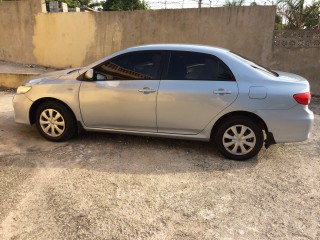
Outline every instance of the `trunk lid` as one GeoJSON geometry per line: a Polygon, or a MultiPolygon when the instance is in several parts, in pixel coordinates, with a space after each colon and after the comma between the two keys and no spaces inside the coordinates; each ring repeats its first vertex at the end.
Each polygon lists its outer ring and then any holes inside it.
{"type": "Polygon", "coordinates": [[[307,80],[301,76],[291,73],[279,71],[275,71],[275,72],[280,75],[274,80],[277,80],[285,82],[298,82],[302,83],[309,84],[307,80]]]}

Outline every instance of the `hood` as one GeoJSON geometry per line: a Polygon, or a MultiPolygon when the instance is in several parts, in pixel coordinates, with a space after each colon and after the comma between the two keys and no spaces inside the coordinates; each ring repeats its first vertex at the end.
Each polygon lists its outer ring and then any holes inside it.
{"type": "Polygon", "coordinates": [[[25,84],[31,85],[38,84],[42,82],[51,80],[60,78],[62,76],[72,74],[76,74],[78,77],[79,73],[78,71],[82,69],[83,68],[73,68],[75,69],[70,69],[62,70],[51,72],[45,73],[35,77],[35,78],[26,81],[25,84]]]}

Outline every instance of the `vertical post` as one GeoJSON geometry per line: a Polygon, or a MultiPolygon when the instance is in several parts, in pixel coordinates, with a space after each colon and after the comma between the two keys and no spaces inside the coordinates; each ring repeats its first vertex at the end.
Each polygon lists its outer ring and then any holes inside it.
{"type": "Polygon", "coordinates": [[[320,31],[320,6],[319,8],[319,12],[318,21],[319,19],[318,24],[318,28],[320,31]]]}
{"type": "Polygon", "coordinates": [[[202,5],[202,0],[198,0],[198,8],[200,9],[202,5]]]}

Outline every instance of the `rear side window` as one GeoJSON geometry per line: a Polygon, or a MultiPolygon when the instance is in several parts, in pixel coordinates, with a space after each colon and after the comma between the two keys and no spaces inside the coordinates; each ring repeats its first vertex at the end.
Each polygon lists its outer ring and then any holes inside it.
{"type": "Polygon", "coordinates": [[[189,52],[180,52],[172,52],[171,55],[168,70],[167,79],[172,80],[201,80],[224,81],[234,81],[234,77],[228,67],[219,59],[211,55],[199,53],[189,52]]]}
{"type": "Polygon", "coordinates": [[[268,68],[258,64],[238,54],[231,52],[230,52],[232,55],[239,59],[243,62],[244,62],[248,64],[252,67],[261,71],[267,72],[268,73],[274,76],[278,77],[280,75],[277,72],[273,71],[268,68]]]}
{"type": "Polygon", "coordinates": [[[95,72],[96,80],[145,80],[160,79],[160,73],[159,73],[162,54],[161,52],[134,52],[119,56],[107,61],[95,68],[95,72]]]}

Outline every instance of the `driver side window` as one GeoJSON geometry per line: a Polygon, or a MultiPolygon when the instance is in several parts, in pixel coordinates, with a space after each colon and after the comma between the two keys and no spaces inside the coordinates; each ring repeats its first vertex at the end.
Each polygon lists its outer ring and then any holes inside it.
{"type": "Polygon", "coordinates": [[[112,80],[149,80],[160,79],[160,65],[162,56],[162,52],[156,51],[147,51],[143,52],[135,52],[122,55],[109,60],[95,68],[95,78],[97,81],[112,80]]]}

